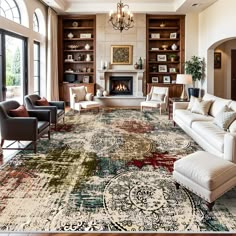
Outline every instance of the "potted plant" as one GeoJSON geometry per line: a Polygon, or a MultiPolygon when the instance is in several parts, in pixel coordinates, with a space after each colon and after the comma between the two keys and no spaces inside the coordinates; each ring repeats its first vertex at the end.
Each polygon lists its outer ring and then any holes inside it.
{"type": "Polygon", "coordinates": [[[170,54],[169,57],[172,62],[175,61],[176,56],[177,58],[176,54],[170,54]]]}
{"type": "Polygon", "coordinates": [[[193,83],[193,88],[189,88],[189,97],[191,97],[191,95],[197,97],[199,97],[199,88],[195,88],[195,81],[199,81],[203,79],[204,71],[204,62],[201,58],[196,56],[192,56],[190,60],[189,60],[184,63],[185,67],[185,70],[186,74],[190,74],[192,75],[193,83]]]}

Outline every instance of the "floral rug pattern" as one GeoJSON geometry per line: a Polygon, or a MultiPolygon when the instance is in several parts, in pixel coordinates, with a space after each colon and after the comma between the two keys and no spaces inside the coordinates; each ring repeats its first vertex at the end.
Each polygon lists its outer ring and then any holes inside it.
{"type": "Polygon", "coordinates": [[[208,212],[204,201],[184,188],[176,189],[172,177],[173,165],[176,160],[200,149],[200,147],[179,128],[174,126],[165,114],[160,116],[157,112],[141,112],[136,110],[106,109],[99,113],[85,112],[80,114],[67,113],[65,124],[61,124],[58,131],[52,131],[51,140],[41,139],[38,143],[38,150],[37,154],[27,151],[23,151],[13,158],[0,169],[0,231],[27,232],[95,231],[178,232],[189,231],[193,232],[236,231],[236,206],[235,202],[236,192],[235,188],[216,201],[213,212],[208,212]]]}

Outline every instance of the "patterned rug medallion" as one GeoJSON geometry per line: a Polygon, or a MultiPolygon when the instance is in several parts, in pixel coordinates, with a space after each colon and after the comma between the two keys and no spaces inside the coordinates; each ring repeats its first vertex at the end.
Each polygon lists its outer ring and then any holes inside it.
{"type": "Polygon", "coordinates": [[[161,116],[156,112],[141,112],[137,110],[122,110],[108,109],[96,114],[85,112],[80,115],[67,112],[66,123],[60,126],[57,132],[53,131],[50,141],[43,139],[38,142],[38,150],[37,154],[27,151],[23,151],[0,168],[0,231],[24,232],[100,231],[175,232],[189,231],[193,232],[236,231],[236,192],[235,188],[216,201],[213,212],[207,212],[204,201],[184,188],[176,189],[172,177],[173,165],[176,160],[200,149],[200,147],[179,128],[173,126],[172,122],[168,120],[166,115],[161,116]]]}

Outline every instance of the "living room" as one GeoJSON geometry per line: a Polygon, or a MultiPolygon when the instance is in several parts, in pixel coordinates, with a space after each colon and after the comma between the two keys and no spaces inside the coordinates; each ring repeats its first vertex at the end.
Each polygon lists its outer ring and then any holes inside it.
{"type": "MultiPolygon", "coordinates": [[[[172,173],[181,171],[176,163],[186,156],[197,160],[196,155],[203,155],[211,161],[212,156],[223,157],[220,168],[234,168],[235,130],[234,119],[227,127],[215,132],[219,135],[215,138],[211,135],[212,129],[208,126],[198,126],[199,132],[204,129],[201,139],[188,126],[188,119],[193,116],[200,124],[211,121],[225,106],[235,113],[236,87],[235,78],[236,26],[234,28],[236,4],[235,0],[202,0],[121,1],[129,6],[130,27],[116,30],[111,21],[115,18],[118,1],[88,1],[30,0],[5,0],[0,3],[0,44],[1,102],[15,100],[14,107],[25,103],[29,117],[46,110],[38,116],[49,117],[47,125],[40,128],[41,133],[33,143],[33,150],[23,150],[19,152],[3,150],[1,173],[2,177],[0,226],[2,233],[31,233],[36,232],[59,233],[67,231],[128,232],[134,231],[138,233],[150,232],[181,233],[186,232],[231,233],[236,231],[235,179],[234,172],[222,177],[225,181],[220,187],[214,199],[200,191],[203,183],[196,183],[197,189],[188,188],[188,182],[182,183],[178,176],[172,173]],[[177,76],[185,74],[185,65],[195,55],[204,62],[204,75],[193,84],[200,90],[199,98],[213,101],[205,118],[189,113],[189,103],[185,105],[186,100],[170,104],[169,97],[180,97],[182,91],[193,85],[178,83],[177,76]],[[154,109],[142,107],[141,103],[146,102],[154,86],[168,89],[168,94],[165,102],[155,104],[154,109]],[[78,88],[86,89],[84,97],[89,97],[86,105],[77,104],[79,94],[71,95],[78,88]],[[27,99],[31,99],[32,94],[34,103],[44,98],[44,104],[35,112],[34,107],[27,106],[27,99]],[[54,118],[53,109],[46,108],[60,103],[59,108],[64,111],[54,118]],[[116,83],[123,77],[126,81],[121,85],[116,83]],[[177,190],[174,180],[179,181],[181,186],[177,190]],[[173,61],[169,57],[174,54],[178,58],[173,61]],[[115,86],[110,85],[113,78],[115,86]],[[173,111],[170,115],[170,105],[173,111]],[[223,186],[230,181],[230,185],[223,186]]],[[[19,127],[11,124],[4,127],[2,120],[2,132],[14,134],[19,127]]],[[[212,174],[207,167],[207,160],[203,166],[199,165],[196,175],[212,174]]],[[[24,147],[30,143],[15,142],[12,147],[24,147]]],[[[30,126],[21,126],[22,133],[30,133],[30,126]]],[[[4,148],[15,139],[5,139],[4,148]]],[[[190,165],[185,162],[185,169],[191,169],[190,165]]]]}

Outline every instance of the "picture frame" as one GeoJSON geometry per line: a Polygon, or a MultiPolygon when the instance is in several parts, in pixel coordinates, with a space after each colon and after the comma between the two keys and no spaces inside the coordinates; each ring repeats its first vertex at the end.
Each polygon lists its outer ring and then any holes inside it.
{"type": "Polygon", "coordinates": [[[68,55],[67,58],[67,60],[71,60],[72,61],[73,60],[73,56],[72,55],[68,55]]]}
{"type": "Polygon", "coordinates": [[[158,83],[158,77],[152,77],[152,83],[158,83]]]}
{"type": "Polygon", "coordinates": [[[214,69],[220,69],[221,67],[221,52],[215,52],[214,55],[214,69]]]}
{"type": "Polygon", "coordinates": [[[163,83],[170,83],[171,81],[170,76],[163,76],[163,83]]]}
{"type": "Polygon", "coordinates": [[[161,72],[167,72],[167,65],[158,65],[158,71],[161,72]]]}
{"type": "Polygon", "coordinates": [[[132,64],[132,60],[133,54],[132,56],[133,50],[133,46],[131,45],[112,45],[111,48],[111,64],[114,65],[130,65],[132,64]]]}
{"type": "Polygon", "coordinates": [[[89,76],[83,76],[83,83],[89,83],[89,76]]]}
{"type": "Polygon", "coordinates": [[[157,61],[167,61],[167,57],[164,53],[164,55],[162,54],[158,54],[157,57],[157,61]]]}
{"type": "Polygon", "coordinates": [[[176,68],[169,68],[169,72],[172,73],[176,73],[176,68]]]}
{"type": "Polygon", "coordinates": [[[176,39],[177,37],[177,33],[175,31],[174,33],[170,33],[170,39],[176,39]]]}
{"type": "Polygon", "coordinates": [[[80,38],[91,38],[92,36],[92,34],[90,33],[81,33],[80,36],[80,38]]]}
{"type": "Polygon", "coordinates": [[[151,38],[154,39],[156,38],[157,39],[161,38],[160,37],[160,33],[151,33],[151,38]]]}

